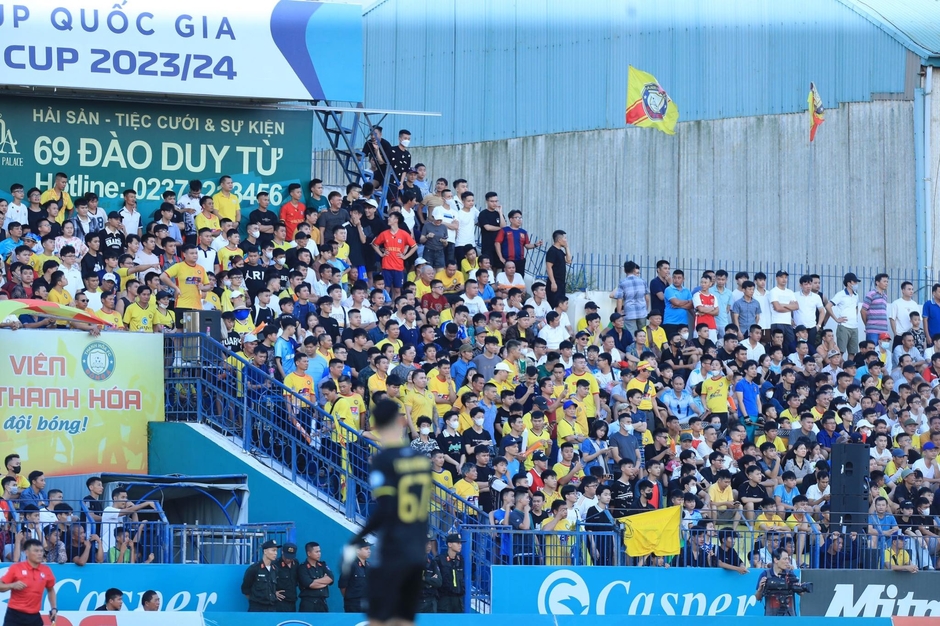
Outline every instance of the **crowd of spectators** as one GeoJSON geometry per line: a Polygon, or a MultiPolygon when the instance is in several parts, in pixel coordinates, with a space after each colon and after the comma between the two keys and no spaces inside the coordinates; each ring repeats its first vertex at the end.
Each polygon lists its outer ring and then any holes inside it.
{"type": "MultiPolygon", "coordinates": [[[[565,274],[572,253],[561,229],[543,243],[525,232],[521,210],[503,211],[497,192],[485,192],[481,209],[466,180],[429,179],[424,164],[411,165],[407,131],[401,131],[388,163],[401,181],[384,216],[371,182],[324,194],[322,181],[288,187],[289,200],[275,213],[266,193],[258,193],[241,239],[241,201],[224,175],[214,196],[201,195],[202,182],[193,180],[182,199],[169,190],[156,214],[140,216],[134,191],[124,192],[122,205],[106,212],[94,194],[72,200],[64,173],[46,193],[12,186],[13,203],[1,202],[0,258],[6,263],[0,297],[31,297],[90,309],[114,330],[173,333],[186,310],[221,310],[223,345],[232,351],[233,393],[255,403],[272,394],[280,395],[292,429],[339,462],[360,439],[371,439],[368,406],[384,396],[401,404],[412,446],[431,456],[438,483],[481,511],[492,525],[563,533],[575,529],[614,530],[625,515],[672,505],[683,507],[684,552],[675,559],[643,559],[651,564],[740,568],[765,566],[775,546],[791,551],[795,565],[806,566],[814,552],[826,567],[851,567],[865,551],[877,551],[886,567],[934,568],[937,556],[940,420],[935,389],[940,373],[940,283],[926,303],[915,302],[911,283],[900,285],[901,297],[889,303],[889,276],[881,274],[865,288],[851,272],[838,293],[822,294],[818,275],[800,276],[796,292],[785,270],[767,275],[708,271],[689,289],[683,272],[660,260],[651,278],[630,260],[612,297],[617,310],[603,319],[595,302],[569,314],[565,274]],[[854,442],[870,450],[870,523],[846,533],[830,526],[830,453],[838,442],[854,442]],[[544,278],[525,271],[528,253],[545,248],[544,278]]],[[[66,323],[25,316],[0,321],[0,328],[44,327],[66,323]]],[[[565,562],[570,557],[560,543],[543,543],[540,562],[565,562]]],[[[594,562],[612,562],[616,545],[589,545],[594,562]]],[[[512,541],[499,558],[514,559],[512,541]]]]}
{"type": "Polygon", "coordinates": [[[0,481],[0,511],[4,522],[0,535],[3,562],[19,562],[26,559],[25,544],[32,539],[42,543],[45,563],[72,563],[81,566],[91,563],[149,563],[154,561],[154,535],[146,532],[148,519],[140,519],[138,512],[156,509],[156,503],[149,501],[134,503],[129,501],[127,491],[119,487],[112,490],[109,501],[105,500],[102,480],[96,475],[85,480],[88,492],[82,499],[66,499],[61,489],[46,489],[45,473],[37,469],[23,475],[20,455],[10,454],[4,458],[5,473],[0,481]]]}

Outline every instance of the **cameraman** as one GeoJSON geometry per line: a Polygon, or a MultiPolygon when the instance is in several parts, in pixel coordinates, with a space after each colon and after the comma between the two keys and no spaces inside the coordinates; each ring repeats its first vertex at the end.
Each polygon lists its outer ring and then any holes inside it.
{"type": "Polygon", "coordinates": [[[772,565],[760,574],[755,597],[758,602],[765,600],[765,616],[780,616],[795,615],[795,608],[794,595],[792,591],[780,592],[773,591],[765,594],[765,588],[769,579],[784,584],[790,579],[794,582],[796,581],[791,572],[790,554],[782,548],[775,548],[772,553],[772,565]]]}

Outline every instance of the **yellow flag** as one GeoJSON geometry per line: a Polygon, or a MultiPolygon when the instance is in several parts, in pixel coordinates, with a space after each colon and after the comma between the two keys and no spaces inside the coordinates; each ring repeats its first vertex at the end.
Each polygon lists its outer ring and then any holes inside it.
{"type": "Polygon", "coordinates": [[[681,507],[674,506],[666,508],[619,518],[618,521],[624,524],[624,544],[629,556],[637,557],[652,554],[659,556],[675,555],[680,553],[680,535],[681,507]]]}
{"type": "Polygon", "coordinates": [[[810,143],[814,140],[817,129],[824,121],[824,109],[821,98],[814,83],[811,82],[808,98],[808,109],[810,120],[810,143]]]}
{"type": "Polygon", "coordinates": [[[675,134],[675,127],[679,117],[679,112],[675,104],[660,85],[655,77],[650,74],[629,66],[628,73],[626,117],[626,123],[635,126],[656,128],[667,134],[675,134]]]}

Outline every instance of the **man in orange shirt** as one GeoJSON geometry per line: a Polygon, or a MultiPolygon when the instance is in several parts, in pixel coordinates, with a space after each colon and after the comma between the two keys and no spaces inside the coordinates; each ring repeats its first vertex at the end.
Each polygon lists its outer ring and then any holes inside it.
{"type": "Polygon", "coordinates": [[[375,251],[382,259],[382,268],[386,286],[392,288],[392,297],[397,299],[404,281],[404,261],[417,250],[417,244],[409,233],[399,228],[402,218],[401,212],[395,211],[388,214],[388,223],[389,229],[382,232],[375,239],[372,245],[375,251]]]}
{"type": "Polygon", "coordinates": [[[286,241],[292,241],[298,225],[303,221],[305,217],[304,213],[306,208],[302,198],[302,188],[300,184],[296,183],[291,183],[288,187],[288,193],[291,199],[280,207],[280,219],[285,223],[287,231],[286,236],[286,241]]]}
{"type": "Polygon", "coordinates": [[[10,593],[4,624],[41,625],[43,621],[40,612],[42,607],[43,593],[47,591],[50,607],[50,620],[54,622],[57,612],[57,603],[55,586],[55,577],[50,568],[43,563],[44,551],[42,542],[36,539],[28,539],[24,544],[26,560],[12,565],[0,580],[0,591],[10,593]]]}

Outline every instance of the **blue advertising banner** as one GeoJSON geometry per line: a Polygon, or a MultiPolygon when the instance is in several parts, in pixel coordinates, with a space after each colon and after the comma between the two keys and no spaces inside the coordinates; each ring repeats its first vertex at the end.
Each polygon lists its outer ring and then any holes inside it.
{"type": "MultiPolygon", "coordinates": [[[[322,614],[244,613],[239,614],[213,613],[204,617],[206,626],[357,626],[365,623],[365,616],[350,614],[322,614]]],[[[525,624],[529,626],[597,626],[596,617],[537,615],[513,615],[449,614],[442,620],[442,615],[417,615],[417,626],[438,626],[445,620],[448,626],[489,626],[488,622],[493,622],[493,626],[504,626],[508,624],[525,624]]],[[[781,623],[780,618],[748,617],[706,617],[695,620],[696,626],[768,626],[781,623]]],[[[892,626],[890,618],[859,618],[849,620],[847,626],[892,626]]],[[[663,620],[653,617],[641,617],[630,621],[631,626],[661,626],[663,620]]],[[[800,626],[826,626],[822,618],[800,618],[800,626]]],[[[85,626],[99,626],[96,624],[89,624],[85,626]]],[[[77,621],[73,626],[81,626],[77,621]]],[[[175,623],[171,626],[182,626],[175,623]]]]}
{"type": "Polygon", "coordinates": [[[493,568],[492,589],[492,613],[497,614],[523,613],[558,615],[704,616],[749,616],[763,615],[763,607],[754,597],[760,570],[753,570],[747,574],[719,570],[612,567],[581,567],[561,568],[547,567],[497,566],[493,568]]]}
{"type": "Polygon", "coordinates": [[[286,100],[333,100],[359,102],[363,100],[362,11],[360,4],[287,0],[253,0],[249,2],[170,0],[146,3],[114,3],[97,0],[22,0],[0,6],[0,84],[194,96],[203,95],[215,98],[252,98],[286,100]]]}
{"type": "MultiPolygon", "coordinates": [[[[247,610],[247,603],[239,588],[247,566],[235,565],[94,564],[81,567],[69,563],[68,565],[50,565],[56,578],[58,608],[63,611],[93,611],[105,602],[104,596],[107,589],[117,587],[124,593],[124,608],[131,611],[140,608],[142,594],[151,589],[157,591],[161,598],[160,612],[214,612],[218,611],[239,612],[247,610]]],[[[0,613],[5,613],[10,592],[0,593],[0,613]]],[[[7,572],[7,566],[0,569],[0,577],[7,572]]]]}

